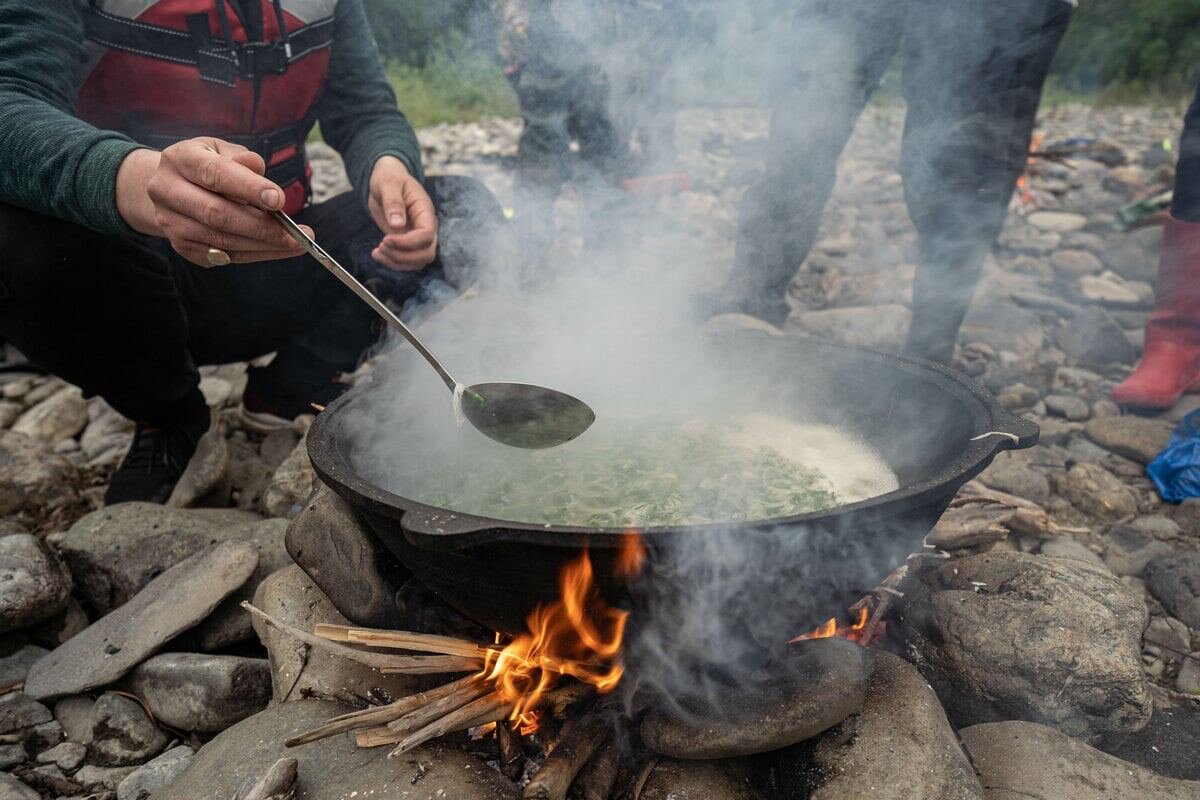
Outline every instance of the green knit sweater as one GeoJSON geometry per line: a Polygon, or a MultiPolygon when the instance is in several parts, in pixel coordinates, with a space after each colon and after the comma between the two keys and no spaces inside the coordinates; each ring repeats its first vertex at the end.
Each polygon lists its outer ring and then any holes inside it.
{"type": "MultiPolygon", "coordinates": [[[[98,129],[74,116],[79,78],[85,59],[82,10],[87,0],[0,0],[0,200],[113,234],[130,231],[117,211],[115,199],[116,174],[124,157],[141,146],[122,133],[98,129]]],[[[342,155],[351,182],[365,204],[370,173],[375,161],[384,154],[399,157],[417,179],[423,178],[419,148],[413,128],[398,109],[360,0],[340,0],[337,6],[327,85],[316,109],[324,139],[342,155]]]]}

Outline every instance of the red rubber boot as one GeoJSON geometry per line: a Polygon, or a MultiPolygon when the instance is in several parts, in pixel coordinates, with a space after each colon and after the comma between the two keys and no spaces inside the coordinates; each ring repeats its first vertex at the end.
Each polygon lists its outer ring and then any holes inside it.
{"type": "Polygon", "coordinates": [[[1112,399],[1121,405],[1158,410],[1171,408],[1185,392],[1200,391],[1200,223],[1186,222],[1169,217],[1165,226],[1162,252],[1156,283],[1155,306],[1146,328],[1144,353],[1135,371],[1112,391],[1112,399]]]}

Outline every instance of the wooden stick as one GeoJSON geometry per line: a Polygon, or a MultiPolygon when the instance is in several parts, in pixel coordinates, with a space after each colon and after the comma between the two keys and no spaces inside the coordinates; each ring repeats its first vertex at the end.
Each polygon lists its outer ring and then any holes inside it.
{"type": "Polygon", "coordinates": [[[609,731],[608,723],[600,714],[591,711],[567,723],[558,742],[546,758],[541,768],[532,778],[523,792],[523,800],[565,800],[566,794],[576,776],[602,743],[609,731]]]}
{"type": "Polygon", "coordinates": [[[610,738],[590,759],[579,773],[568,795],[574,800],[608,800],[616,781],[620,765],[620,748],[610,738]]]}
{"type": "Polygon", "coordinates": [[[288,739],[284,744],[290,748],[358,729],[385,725],[427,704],[453,694],[480,680],[477,675],[472,675],[433,689],[402,698],[390,704],[354,711],[331,719],[323,725],[306,733],[288,739]]]}
{"type": "Polygon", "coordinates": [[[415,709],[404,716],[389,723],[387,727],[402,737],[416,731],[477,699],[494,691],[494,687],[490,682],[478,681],[461,690],[415,709]]]}
{"type": "Polygon", "coordinates": [[[298,773],[298,764],[295,758],[280,758],[263,775],[256,779],[247,779],[236,792],[232,800],[282,800],[293,797],[298,773]]]}
{"type": "Polygon", "coordinates": [[[385,725],[359,730],[355,734],[355,740],[358,747],[365,748],[372,748],[397,744],[403,738],[385,725]]]}
{"type": "Polygon", "coordinates": [[[394,756],[404,754],[426,742],[449,733],[505,719],[512,711],[513,705],[496,692],[478,699],[450,713],[401,739],[390,755],[394,756]]]}
{"type": "Polygon", "coordinates": [[[382,671],[399,672],[410,674],[452,673],[478,670],[482,668],[482,659],[464,658],[460,656],[401,656],[361,651],[305,632],[287,624],[265,613],[247,602],[242,602],[241,607],[287,635],[311,646],[382,671]]]}
{"type": "Polygon", "coordinates": [[[413,632],[380,630],[328,624],[317,624],[314,629],[314,635],[333,641],[359,644],[377,647],[460,656],[465,658],[484,659],[493,648],[453,637],[417,633],[413,632]]]}
{"type": "Polygon", "coordinates": [[[497,723],[496,734],[499,753],[499,761],[500,771],[511,780],[516,781],[523,769],[524,761],[524,754],[521,746],[520,735],[506,720],[497,723]]]}

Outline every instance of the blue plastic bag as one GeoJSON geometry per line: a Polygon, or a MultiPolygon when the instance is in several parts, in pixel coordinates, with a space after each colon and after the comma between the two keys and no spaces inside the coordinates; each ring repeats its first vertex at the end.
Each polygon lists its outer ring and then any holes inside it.
{"type": "Polygon", "coordinates": [[[1165,502],[1180,503],[1189,498],[1200,497],[1200,409],[1185,416],[1173,432],[1166,446],[1147,467],[1147,472],[1165,502]]]}

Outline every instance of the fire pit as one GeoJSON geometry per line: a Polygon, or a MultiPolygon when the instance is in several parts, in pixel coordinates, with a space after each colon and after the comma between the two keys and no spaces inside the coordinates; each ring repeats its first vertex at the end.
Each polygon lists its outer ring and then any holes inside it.
{"type": "MultiPolygon", "coordinates": [[[[919,546],[960,487],[987,467],[998,452],[1033,446],[1039,437],[1036,424],[1009,414],[974,380],[938,365],[863,349],[806,339],[741,335],[716,337],[710,344],[730,387],[758,400],[755,410],[793,420],[803,408],[803,422],[834,425],[874,447],[898,477],[899,488],[884,495],[824,511],[787,518],[638,530],[649,552],[648,576],[653,581],[656,564],[673,550],[703,537],[744,536],[792,546],[784,575],[812,605],[801,612],[813,620],[832,616],[869,590],[894,565],[919,546]],[[802,558],[792,558],[795,543],[803,541],[802,558]]],[[[561,568],[584,548],[590,549],[600,592],[612,603],[626,603],[626,589],[619,562],[624,529],[523,524],[459,513],[417,502],[373,485],[355,469],[355,451],[344,430],[345,421],[361,411],[360,398],[352,393],[321,413],[309,432],[308,451],[317,474],[360,513],[378,537],[429,588],[467,615],[492,628],[511,633],[522,631],[529,611],[558,597],[561,568]]],[[[764,588],[762,603],[772,602],[770,586],[764,588]]]]}

